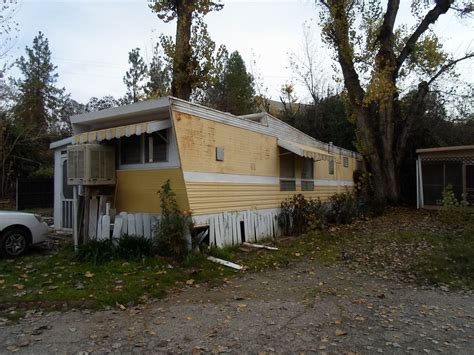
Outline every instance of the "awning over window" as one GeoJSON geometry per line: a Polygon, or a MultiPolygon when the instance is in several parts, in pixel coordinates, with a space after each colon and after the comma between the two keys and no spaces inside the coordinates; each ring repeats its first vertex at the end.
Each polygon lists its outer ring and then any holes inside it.
{"type": "Polygon", "coordinates": [[[298,155],[302,157],[311,158],[316,161],[324,160],[329,161],[334,160],[334,156],[330,154],[324,150],[292,142],[290,142],[278,139],[278,146],[279,146],[298,155]]]}
{"type": "Polygon", "coordinates": [[[99,130],[78,134],[74,136],[74,144],[79,144],[97,142],[114,139],[114,138],[129,137],[133,135],[140,135],[144,133],[148,133],[148,134],[172,127],[171,126],[171,119],[159,121],[153,121],[117,127],[99,130]]]}

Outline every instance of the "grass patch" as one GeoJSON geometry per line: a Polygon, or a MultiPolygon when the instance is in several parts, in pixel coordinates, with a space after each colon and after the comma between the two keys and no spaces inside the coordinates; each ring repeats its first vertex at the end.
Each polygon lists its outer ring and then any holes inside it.
{"type": "MultiPolygon", "coordinates": [[[[452,287],[474,287],[474,228],[472,224],[459,228],[424,228],[399,230],[399,223],[392,223],[392,227],[374,227],[373,221],[362,222],[362,228],[345,226],[332,231],[308,233],[298,237],[281,238],[273,242],[280,250],[271,251],[238,246],[219,249],[211,249],[208,254],[246,266],[249,273],[271,268],[282,268],[299,261],[323,263],[343,262],[363,270],[383,270],[387,275],[402,274],[412,275],[408,279],[422,283],[443,284],[452,287]]],[[[146,299],[163,297],[170,288],[207,282],[211,286],[218,285],[231,275],[239,275],[238,271],[208,261],[206,253],[188,255],[178,263],[170,258],[145,256],[127,261],[119,259],[99,260],[88,254],[81,262],[70,244],[48,254],[33,253],[17,259],[0,259],[0,304],[9,303],[55,301],[94,301],[97,306],[137,303],[146,299]]]]}
{"type": "MultiPolygon", "coordinates": [[[[63,301],[81,301],[92,300],[99,307],[108,305],[137,303],[144,299],[163,297],[170,288],[197,283],[207,283],[212,286],[221,284],[225,279],[240,272],[206,260],[208,254],[190,254],[180,262],[165,257],[144,257],[140,259],[122,260],[115,258],[98,260],[90,250],[82,250],[87,255],[80,260],[71,245],[65,245],[57,251],[46,254],[33,253],[16,259],[0,259],[0,304],[28,302],[63,301]]],[[[249,271],[257,271],[268,268],[283,267],[294,261],[299,261],[308,256],[323,261],[333,261],[337,259],[337,251],[328,244],[326,237],[312,234],[296,238],[290,238],[276,243],[281,248],[277,251],[272,251],[252,249],[247,252],[242,251],[240,245],[221,249],[213,248],[208,253],[213,256],[245,265],[249,271]]]]}
{"type": "Polygon", "coordinates": [[[431,237],[432,244],[432,248],[421,253],[419,259],[411,265],[412,270],[415,272],[420,282],[426,282],[432,284],[447,285],[454,288],[463,287],[474,288],[474,234],[466,232],[460,235],[435,235],[431,237]]]}
{"type": "Polygon", "coordinates": [[[72,248],[68,245],[53,253],[46,255],[31,255],[16,259],[0,259],[0,303],[10,303],[47,301],[94,300],[98,306],[135,303],[139,302],[142,297],[151,298],[158,298],[163,296],[169,288],[182,285],[191,278],[197,283],[225,277],[233,273],[232,271],[208,261],[202,256],[193,256],[186,261],[178,264],[169,259],[157,257],[146,257],[139,260],[126,261],[122,260],[115,260],[99,263],[92,261],[79,262],[72,248]],[[191,275],[187,270],[192,267],[200,269],[198,273],[191,275]]]}

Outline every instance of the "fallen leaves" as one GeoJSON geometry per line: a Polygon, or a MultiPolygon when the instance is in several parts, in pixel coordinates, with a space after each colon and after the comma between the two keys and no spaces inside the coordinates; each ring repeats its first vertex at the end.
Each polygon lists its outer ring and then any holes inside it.
{"type": "Polygon", "coordinates": [[[347,332],[339,328],[338,327],[335,331],[335,335],[338,336],[343,336],[347,335],[347,332]]]}
{"type": "Polygon", "coordinates": [[[90,278],[94,277],[94,273],[89,272],[91,271],[86,271],[84,275],[85,277],[90,278]]]}
{"type": "Polygon", "coordinates": [[[25,289],[23,288],[26,287],[22,284],[14,284],[13,287],[14,287],[19,290],[25,289]]]}

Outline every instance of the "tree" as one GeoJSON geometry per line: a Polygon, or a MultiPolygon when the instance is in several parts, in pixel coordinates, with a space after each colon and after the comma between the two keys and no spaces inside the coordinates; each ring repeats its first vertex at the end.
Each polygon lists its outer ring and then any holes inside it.
{"type": "Polygon", "coordinates": [[[129,52],[129,58],[128,62],[131,66],[124,76],[123,81],[127,88],[127,92],[124,101],[127,103],[134,103],[142,100],[145,96],[146,83],[148,72],[148,68],[140,54],[140,48],[136,48],[129,52]]]}
{"type": "Polygon", "coordinates": [[[321,0],[321,19],[323,31],[323,40],[334,49],[336,58],[341,68],[353,120],[357,128],[358,149],[362,153],[373,176],[376,199],[380,202],[398,203],[400,195],[400,170],[406,154],[406,146],[416,120],[421,114],[422,104],[437,79],[451,70],[457,62],[474,56],[469,53],[462,58],[454,59],[442,52],[440,43],[434,34],[427,32],[430,26],[453,7],[454,0],[437,0],[433,6],[427,1],[413,1],[412,10],[418,22],[410,33],[405,26],[395,27],[400,0],[387,0],[385,8],[377,1],[321,0]],[[406,110],[401,110],[402,85],[419,78],[414,99],[406,110]]]}
{"type": "Polygon", "coordinates": [[[309,135],[319,140],[326,142],[332,141],[337,146],[352,150],[356,150],[354,144],[356,140],[355,134],[356,132],[354,124],[348,120],[347,109],[344,96],[340,94],[332,94],[320,99],[316,102],[308,105],[301,105],[300,111],[295,119],[295,127],[309,135]]]}
{"type": "Polygon", "coordinates": [[[51,53],[48,40],[41,31],[39,34],[34,38],[32,47],[26,47],[26,57],[22,56],[17,60],[16,64],[21,74],[21,78],[13,81],[15,85],[17,93],[13,110],[13,114],[17,123],[46,135],[51,130],[61,121],[60,114],[64,102],[68,97],[65,93],[65,89],[56,88],[55,84],[59,75],[55,72],[57,67],[51,62],[51,53]]]}
{"type": "Polygon", "coordinates": [[[120,106],[120,102],[112,96],[108,95],[101,98],[94,97],[90,98],[87,104],[85,105],[84,110],[86,112],[94,112],[106,109],[120,106]]]}
{"type": "Polygon", "coordinates": [[[218,11],[222,9],[223,5],[220,0],[215,1],[207,0],[153,0],[149,6],[152,11],[156,13],[158,17],[166,23],[171,21],[177,19],[176,33],[174,47],[172,55],[173,70],[172,77],[171,93],[172,95],[185,100],[189,100],[193,90],[196,86],[196,69],[199,69],[199,58],[196,54],[192,42],[192,34],[198,32],[199,28],[203,28],[207,31],[203,25],[202,17],[212,11],[218,11]]]}
{"type": "Polygon", "coordinates": [[[327,93],[327,78],[321,65],[320,56],[317,50],[312,33],[312,27],[306,23],[303,26],[303,42],[302,44],[301,53],[291,53],[289,60],[289,65],[297,79],[307,91],[310,96],[313,103],[315,103],[321,98],[325,97],[327,93]]]}
{"type": "Polygon", "coordinates": [[[157,98],[169,95],[171,91],[171,70],[172,70],[170,66],[163,57],[162,53],[160,51],[160,46],[161,45],[157,44],[154,49],[153,56],[150,64],[148,73],[149,75],[149,81],[146,88],[148,98],[157,98]]]}
{"type": "Polygon", "coordinates": [[[47,166],[51,167],[51,163],[45,165],[45,160],[51,160],[44,157],[48,151],[48,147],[44,144],[45,138],[43,134],[37,131],[31,126],[18,125],[5,111],[0,114],[0,196],[5,196],[14,189],[14,180],[16,176],[28,176],[39,170],[43,166],[47,166]]]}
{"type": "Polygon", "coordinates": [[[62,104],[59,110],[59,119],[55,131],[51,132],[57,139],[64,138],[72,135],[72,126],[70,120],[70,116],[81,114],[85,112],[85,105],[80,103],[73,99],[68,96],[62,100],[62,104]]]}
{"type": "Polygon", "coordinates": [[[294,84],[290,83],[286,83],[281,87],[280,94],[280,101],[283,107],[282,112],[282,119],[286,122],[293,126],[296,126],[296,118],[300,110],[300,105],[296,96],[295,91],[294,84]]]}
{"type": "Polygon", "coordinates": [[[253,113],[255,109],[255,104],[254,95],[255,97],[254,81],[252,75],[248,73],[244,62],[239,52],[235,51],[230,55],[225,68],[223,81],[225,89],[224,93],[225,111],[238,115],[253,113]]]}
{"type": "Polygon", "coordinates": [[[214,72],[208,86],[204,90],[201,101],[209,106],[225,112],[229,112],[236,115],[242,115],[252,113],[256,110],[254,82],[252,75],[248,73],[244,62],[240,54],[236,51],[227,56],[227,51],[215,62],[219,64],[214,65],[214,72]]]}
{"type": "Polygon", "coordinates": [[[18,7],[18,0],[9,0],[7,1],[3,1],[0,5],[0,59],[3,59],[10,50],[13,44],[17,33],[19,29],[18,24],[13,18],[17,11],[18,7]]]}
{"type": "Polygon", "coordinates": [[[254,84],[254,88],[256,92],[255,99],[255,103],[257,110],[262,110],[269,113],[273,114],[271,107],[271,103],[270,96],[268,92],[268,87],[264,83],[263,74],[262,76],[261,70],[257,62],[257,58],[254,52],[252,50],[252,55],[250,63],[250,72],[253,78],[254,84]]]}

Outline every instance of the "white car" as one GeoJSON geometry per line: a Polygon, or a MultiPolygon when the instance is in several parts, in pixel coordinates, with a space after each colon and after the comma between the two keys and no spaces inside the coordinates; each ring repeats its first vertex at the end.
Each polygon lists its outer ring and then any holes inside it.
{"type": "Polygon", "coordinates": [[[49,227],[42,219],[40,215],[29,213],[10,211],[0,211],[0,254],[9,257],[13,257],[21,255],[30,245],[37,244],[44,241],[49,231],[49,227]]]}

